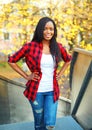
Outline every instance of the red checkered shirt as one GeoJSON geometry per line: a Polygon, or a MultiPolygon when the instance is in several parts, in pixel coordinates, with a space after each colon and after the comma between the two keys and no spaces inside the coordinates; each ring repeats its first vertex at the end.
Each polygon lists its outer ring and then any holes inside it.
{"type": "MultiPolygon", "coordinates": [[[[26,64],[27,64],[31,72],[39,72],[40,79],[37,81],[29,80],[26,84],[26,88],[23,93],[24,93],[25,96],[30,100],[34,101],[36,97],[36,95],[39,85],[42,75],[41,70],[41,65],[40,67],[42,53],[43,45],[42,43],[32,42],[28,43],[26,43],[21,49],[11,56],[9,56],[8,62],[14,63],[18,62],[21,58],[25,57],[26,64]]],[[[59,96],[59,89],[58,84],[56,78],[56,72],[57,64],[54,71],[53,82],[54,97],[54,101],[58,100],[59,96]]],[[[61,55],[62,53],[62,58],[64,61],[65,62],[69,62],[71,60],[71,56],[67,53],[66,49],[61,45],[63,44],[58,44],[60,49],[61,55]]]]}

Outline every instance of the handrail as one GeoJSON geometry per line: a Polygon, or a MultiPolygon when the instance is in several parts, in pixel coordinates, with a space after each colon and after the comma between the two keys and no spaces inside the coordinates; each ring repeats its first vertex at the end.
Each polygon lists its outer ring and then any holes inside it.
{"type": "Polygon", "coordinates": [[[9,83],[19,86],[23,88],[27,88],[26,87],[25,85],[21,83],[7,78],[1,75],[0,74],[0,79],[9,83]]]}
{"type": "Polygon", "coordinates": [[[74,52],[78,52],[84,54],[92,56],[92,50],[86,50],[79,48],[74,48],[74,52]]]}

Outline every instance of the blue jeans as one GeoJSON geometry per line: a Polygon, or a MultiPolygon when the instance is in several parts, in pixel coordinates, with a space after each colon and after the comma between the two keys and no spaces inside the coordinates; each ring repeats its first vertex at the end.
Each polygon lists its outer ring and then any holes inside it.
{"type": "Polygon", "coordinates": [[[30,99],[30,103],[32,107],[34,118],[34,122],[35,130],[53,130],[55,126],[56,120],[57,107],[58,101],[54,102],[53,99],[53,92],[42,92],[37,93],[35,101],[33,103],[30,99]]]}

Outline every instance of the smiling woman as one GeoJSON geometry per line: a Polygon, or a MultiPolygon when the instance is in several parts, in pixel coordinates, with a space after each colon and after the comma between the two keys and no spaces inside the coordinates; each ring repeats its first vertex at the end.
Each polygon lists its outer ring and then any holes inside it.
{"type": "Polygon", "coordinates": [[[39,20],[34,32],[33,38],[30,42],[25,44],[14,54],[10,56],[9,57],[8,62],[11,67],[19,74],[27,80],[26,86],[27,86],[25,90],[24,89],[24,94],[28,99],[31,105],[33,112],[35,124],[34,125],[34,129],[37,130],[54,130],[55,124],[56,124],[57,104],[58,106],[59,92],[58,79],[60,78],[68,66],[70,62],[71,58],[71,56],[70,56],[62,45],[56,41],[57,33],[57,29],[55,23],[51,18],[47,17],[44,17],[39,20]],[[31,73],[29,74],[26,73],[17,63],[21,58],[25,58],[26,63],[31,73]],[[57,72],[58,63],[63,60],[65,62],[64,63],[62,67],[58,73],[57,72]]]}
{"type": "Polygon", "coordinates": [[[1,0],[0,0],[0,4],[7,4],[13,1],[14,0],[3,0],[5,1],[1,0]]]}

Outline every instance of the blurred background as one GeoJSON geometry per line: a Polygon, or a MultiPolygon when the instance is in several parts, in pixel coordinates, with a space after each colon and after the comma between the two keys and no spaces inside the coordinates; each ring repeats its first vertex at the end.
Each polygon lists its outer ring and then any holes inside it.
{"type": "MultiPolygon", "coordinates": [[[[58,34],[57,41],[62,43],[64,47],[66,47],[67,51],[72,54],[73,48],[77,47],[82,48],[86,50],[92,51],[92,0],[44,0],[46,1],[38,0],[0,0],[0,75],[5,77],[11,79],[15,80],[19,82],[25,83],[26,81],[20,77],[17,73],[12,70],[7,63],[8,55],[12,54],[20,48],[25,43],[30,41],[33,35],[35,28],[36,25],[38,21],[41,17],[48,16],[55,20],[56,26],[57,24],[58,34]]],[[[59,81],[61,93],[61,97],[62,96],[69,98],[70,98],[69,76],[69,75],[69,67],[59,81]]],[[[20,61],[18,64],[22,67],[23,67],[24,71],[30,72],[29,71],[24,62],[25,61],[20,61]]],[[[61,62],[57,70],[59,70],[62,65],[62,63],[61,62]]]]}

